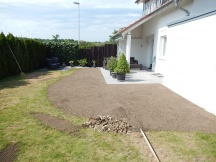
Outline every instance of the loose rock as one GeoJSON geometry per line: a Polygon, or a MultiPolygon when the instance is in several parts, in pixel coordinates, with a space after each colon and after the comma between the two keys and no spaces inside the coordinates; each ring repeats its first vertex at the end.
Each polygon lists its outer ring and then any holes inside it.
{"type": "Polygon", "coordinates": [[[104,116],[100,115],[98,115],[98,116],[94,118],[92,117],[87,120],[83,125],[98,131],[101,132],[101,131],[108,132],[113,131],[117,133],[130,133],[133,129],[134,131],[134,127],[130,126],[126,121],[127,120],[123,119],[119,120],[109,116],[109,115],[104,116]]]}

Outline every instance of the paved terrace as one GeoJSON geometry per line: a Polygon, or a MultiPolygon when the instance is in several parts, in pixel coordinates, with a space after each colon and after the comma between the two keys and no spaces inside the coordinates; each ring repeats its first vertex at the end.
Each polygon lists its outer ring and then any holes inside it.
{"type": "Polygon", "coordinates": [[[102,68],[100,68],[100,70],[107,84],[145,84],[162,83],[163,81],[163,77],[159,74],[155,74],[157,73],[146,70],[132,69],[130,72],[130,74],[126,74],[126,80],[122,82],[118,81],[110,76],[110,74],[109,70],[106,70],[102,68]]]}
{"type": "MultiPolygon", "coordinates": [[[[151,71],[146,70],[132,69],[129,74],[126,74],[126,80],[124,81],[116,81],[118,80],[111,77],[110,74],[109,70],[106,70],[102,68],[99,68],[107,84],[145,84],[162,83],[163,81],[163,77],[161,77],[161,75],[151,71]]],[[[71,69],[71,67],[70,66],[66,66],[64,67],[60,67],[59,70],[65,71],[71,69]]],[[[39,69],[42,70],[47,70],[47,68],[42,68],[44,69],[39,69]]],[[[76,68],[84,68],[82,67],[73,67],[76,68]]]]}

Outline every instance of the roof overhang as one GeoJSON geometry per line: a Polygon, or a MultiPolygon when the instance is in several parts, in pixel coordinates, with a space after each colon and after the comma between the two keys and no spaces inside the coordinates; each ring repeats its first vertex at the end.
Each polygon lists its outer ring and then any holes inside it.
{"type": "Polygon", "coordinates": [[[116,40],[119,39],[123,38],[123,37],[122,33],[119,33],[115,34],[113,37],[112,35],[112,39],[116,40]]]}
{"type": "Polygon", "coordinates": [[[145,3],[149,0],[136,0],[135,3],[139,4],[144,2],[145,3]]]}
{"type": "Polygon", "coordinates": [[[168,6],[173,7],[169,5],[173,3],[173,0],[169,0],[171,1],[168,1],[154,11],[147,15],[141,18],[135,22],[128,26],[124,28],[117,33],[112,37],[114,40],[119,39],[124,39],[125,35],[129,32],[130,32],[147,21],[157,15],[163,12],[168,9],[168,6]]]}

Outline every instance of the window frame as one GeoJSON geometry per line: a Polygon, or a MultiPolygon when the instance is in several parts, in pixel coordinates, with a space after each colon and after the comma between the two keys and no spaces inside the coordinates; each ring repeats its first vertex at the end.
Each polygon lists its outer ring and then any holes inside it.
{"type": "Polygon", "coordinates": [[[161,35],[160,38],[160,49],[159,47],[160,53],[160,58],[165,58],[166,57],[167,45],[167,35],[161,35]]]}
{"type": "Polygon", "coordinates": [[[157,44],[157,54],[156,54],[159,60],[165,60],[166,56],[167,56],[167,52],[168,38],[168,27],[162,27],[164,28],[160,28],[158,31],[157,44]],[[166,38],[165,41],[165,45],[164,42],[164,38],[166,38]]]}

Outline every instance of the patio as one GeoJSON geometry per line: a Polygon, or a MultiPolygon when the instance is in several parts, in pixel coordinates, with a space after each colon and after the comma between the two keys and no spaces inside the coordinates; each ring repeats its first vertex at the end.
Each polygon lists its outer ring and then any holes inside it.
{"type": "Polygon", "coordinates": [[[162,83],[163,81],[163,76],[154,72],[147,70],[148,69],[143,70],[135,69],[131,69],[129,74],[126,74],[126,80],[122,82],[118,81],[110,76],[110,74],[109,70],[106,70],[102,68],[100,68],[100,70],[107,84],[147,84],[162,83]]]}

